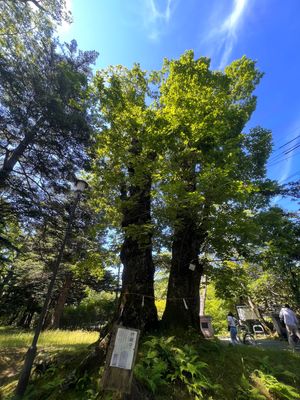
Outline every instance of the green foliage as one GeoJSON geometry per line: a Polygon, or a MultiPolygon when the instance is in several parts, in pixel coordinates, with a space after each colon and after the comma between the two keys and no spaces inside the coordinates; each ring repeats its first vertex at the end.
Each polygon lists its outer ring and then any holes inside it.
{"type": "Polygon", "coordinates": [[[63,315],[61,321],[61,328],[89,328],[90,325],[96,325],[103,324],[111,319],[116,306],[115,294],[102,292],[98,293],[90,289],[86,289],[87,297],[83,299],[79,305],[70,305],[65,307],[63,315]]]}
{"type": "Polygon", "coordinates": [[[211,383],[204,372],[208,365],[201,361],[198,354],[193,347],[186,344],[182,349],[174,346],[174,337],[165,338],[163,337],[150,337],[144,344],[144,350],[143,355],[135,367],[135,374],[137,378],[145,383],[154,394],[163,386],[175,382],[182,383],[190,395],[195,399],[203,399],[203,392],[213,392],[218,386],[211,383]]]}
{"type": "Polygon", "coordinates": [[[300,395],[298,391],[293,387],[284,383],[280,382],[273,375],[267,374],[259,370],[255,370],[251,376],[254,382],[259,386],[263,386],[269,394],[274,396],[277,400],[289,400],[300,399],[300,395]]]}
{"type": "Polygon", "coordinates": [[[215,289],[213,284],[208,284],[207,291],[207,295],[205,305],[205,314],[212,316],[212,322],[215,334],[224,334],[228,335],[227,326],[227,322],[226,318],[228,313],[232,308],[229,302],[219,298],[216,295],[215,289]]]}

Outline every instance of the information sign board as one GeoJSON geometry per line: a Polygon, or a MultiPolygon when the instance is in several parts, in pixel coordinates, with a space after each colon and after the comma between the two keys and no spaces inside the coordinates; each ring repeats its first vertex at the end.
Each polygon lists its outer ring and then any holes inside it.
{"type": "Polygon", "coordinates": [[[130,370],[132,367],[133,358],[136,345],[137,331],[120,327],[117,330],[117,332],[110,364],[111,367],[115,367],[130,370]]]}
{"type": "Polygon", "coordinates": [[[130,393],[133,374],[133,369],[137,351],[140,331],[137,329],[129,328],[121,326],[114,326],[106,360],[106,365],[102,380],[103,389],[108,390],[114,390],[123,393],[130,393]]]}

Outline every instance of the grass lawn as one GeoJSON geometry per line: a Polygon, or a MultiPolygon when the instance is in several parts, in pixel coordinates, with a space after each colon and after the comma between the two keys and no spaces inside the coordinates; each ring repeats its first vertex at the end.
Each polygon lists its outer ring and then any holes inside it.
{"type": "MultiPolygon", "coordinates": [[[[41,333],[38,343],[38,346],[43,347],[68,348],[80,347],[88,345],[97,340],[99,334],[96,332],[92,332],[80,330],[73,331],[55,330],[50,330],[41,333]]],[[[22,331],[4,327],[0,327],[0,348],[3,349],[28,347],[31,343],[33,336],[33,331],[22,331]]]]}
{"type": "MultiPolygon", "coordinates": [[[[10,328],[0,327],[0,399],[6,400],[12,392],[16,384],[18,374],[23,364],[24,357],[28,347],[31,343],[33,336],[33,331],[22,331],[10,328]]],[[[38,363],[40,359],[51,358],[56,358],[63,362],[74,359],[82,359],[89,351],[87,347],[91,344],[96,341],[99,335],[97,332],[91,332],[79,330],[73,331],[54,330],[52,331],[46,331],[41,334],[38,344],[38,351],[36,359],[38,363]]]]}

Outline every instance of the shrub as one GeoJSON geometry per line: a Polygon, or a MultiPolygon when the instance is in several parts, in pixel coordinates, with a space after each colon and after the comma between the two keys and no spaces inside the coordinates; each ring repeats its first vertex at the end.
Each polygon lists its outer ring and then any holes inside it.
{"type": "Polygon", "coordinates": [[[96,325],[102,324],[109,320],[112,316],[115,309],[115,294],[103,292],[99,293],[90,290],[88,296],[77,306],[71,305],[65,307],[63,315],[61,321],[61,329],[74,329],[83,328],[88,329],[96,325]]]}

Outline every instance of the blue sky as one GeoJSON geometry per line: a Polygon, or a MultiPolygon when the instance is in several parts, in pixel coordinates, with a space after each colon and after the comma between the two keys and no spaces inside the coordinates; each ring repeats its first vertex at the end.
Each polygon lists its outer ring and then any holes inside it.
{"type": "Polygon", "coordinates": [[[67,0],[74,22],[70,26],[64,25],[60,30],[60,35],[65,40],[76,39],[82,50],[96,50],[100,53],[96,68],[102,68],[110,65],[121,64],[129,67],[135,62],[139,62],[145,70],[160,68],[164,57],[176,58],[187,49],[194,49],[196,57],[203,56],[210,56],[212,68],[221,69],[233,60],[244,55],[257,60],[258,68],[266,74],[257,90],[258,102],[257,108],[247,128],[258,125],[273,130],[274,152],[269,162],[268,177],[284,182],[300,178],[300,147],[290,152],[292,145],[300,144],[300,136],[284,148],[279,147],[300,135],[300,0],[106,0],[67,0]]]}

